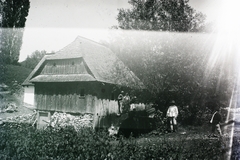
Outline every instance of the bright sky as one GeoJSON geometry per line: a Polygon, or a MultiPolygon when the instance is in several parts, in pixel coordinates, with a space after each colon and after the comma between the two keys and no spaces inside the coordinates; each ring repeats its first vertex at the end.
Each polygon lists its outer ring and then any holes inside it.
{"type": "MultiPolygon", "coordinates": [[[[106,39],[110,27],[117,24],[116,16],[118,12],[118,8],[129,8],[128,0],[56,0],[30,0],[30,7],[29,14],[27,18],[25,30],[23,38],[23,43],[22,48],[20,54],[20,62],[26,59],[27,55],[31,54],[37,50],[46,50],[47,52],[56,51],[61,49],[70,43],[79,35],[93,40],[98,41],[102,39],[106,39]]],[[[200,11],[208,16],[208,21],[214,20],[218,16],[219,0],[189,0],[189,4],[198,11],[200,11]]]]}

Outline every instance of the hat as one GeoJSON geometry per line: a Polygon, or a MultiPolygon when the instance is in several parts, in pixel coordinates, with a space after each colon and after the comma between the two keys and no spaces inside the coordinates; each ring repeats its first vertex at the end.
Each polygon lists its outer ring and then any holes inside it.
{"type": "Polygon", "coordinates": [[[169,103],[171,104],[175,104],[175,101],[173,100],[169,103]]]}

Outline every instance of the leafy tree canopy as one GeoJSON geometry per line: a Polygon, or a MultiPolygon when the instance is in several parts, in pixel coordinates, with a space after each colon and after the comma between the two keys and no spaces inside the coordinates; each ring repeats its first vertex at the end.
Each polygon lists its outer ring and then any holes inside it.
{"type": "Polygon", "coordinates": [[[113,26],[113,28],[119,28],[127,30],[144,30],[167,31],[191,32],[197,32],[205,30],[204,29],[206,16],[200,12],[198,12],[188,5],[188,0],[128,0],[132,7],[129,9],[119,9],[119,12],[117,18],[119,25],[117,26],[113,26]]]}
{"type": "Polygon", "coordinates": [[[33,52],[30,56],[27,56],[26,60],[25,60],[22,62],[21,63],[22,66],[30,69],[34,69],[35,67],[44,56],[46,53],[46,51],[45,50],[41,51],[35,50],[37,51],[33,52]]]}
{"type": "Polygon", "coordinates": [[[24,28],[25,26],[26,18],[28,15],[30,4],[29,0],[0,0],[0,82],[2,82],[6,79],[5,76],[7,69],[6,64],[17,64],[19,59],[20,50],[22,45],[22,40],[24,28]]]}
{"type": "Polygon", "coordinates": [[[21,28],[25,26],[26,18],[28,16],[28,12],[30,7],[30,3],[29,0],[1,0],[0,3],[2,9],[1,10],[1,27],[6,28],[21,28]]]}
{"type": "Polygon", "coordinates": [[[124,35],[114,36],[107,46],[113,50],[122,61],[139,77],[149,90],[151,93],[152,101],[158,101],[159,106],[164,107],[168,101],[173,99],[176,100],[179,105],[184,106],[189,105],[194,106],[193,110],[196,106],[200,107],[195,111],[204,110],[205,103],[212,99],[215,96],[218,102],[224,103],[228,102],[234,83],[234,64],[231,63],[235,57],[231,56],[228,57],[232,59],[224,59],[230,63],[222,63],[221,60],[212,67],[208,66],[214,62],[208,63],[211,56],[217,39],[216,35],[201,33],[152,32],[134,31],[129,32],[123,31],[124,35]]]}
{"type": "Polygon", "coordinates": [[[19,59],[19,55],[22,43],[23,32],[23,28],[25,27],[26,18],[28,15],[30,4],[29,0],[1,0],[0,3],[0,24],[1,30],[0,35],[1,33],[0,40],[0,47],[1,61],[2,63],[11,64],[15,64],[17,63],[19,59]]]}

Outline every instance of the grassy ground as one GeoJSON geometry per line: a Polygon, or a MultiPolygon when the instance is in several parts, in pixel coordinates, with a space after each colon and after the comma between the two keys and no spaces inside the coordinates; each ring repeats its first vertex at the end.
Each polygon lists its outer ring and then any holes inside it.
{"type": "Polygon", "coordinates": [[[30,113],[34,112],[33,111],[23,106],[23,89],[21,85],[30,73],[31,71],[32,70],[24,67],[13,65],[7,65],[7,68],[6,73],[3,78],[2,76],[1,79],[0,84],[4,84],[8,86],[6,89],[2,90],[0,90],[0,111],[5,108],[8,104],[9,103],[14,103],[18,107],[17,112],[9,113],[4,113],[0,112],[0,118],[4,119],[7,117],[12,117],[30,113]]]}
{"type": "MultiPolygon", "coordinates": [[[[234,132],[233,136],[232,149],[231,156],[231,160],[236,160],[240,159],[240,122],[236,122],[234,126],[234,132]]],[[[236,118],[236,120],[238,120],[240,116],[240,112],[238,112],[240,111],[236,112],[235,116],[236,118]]]]}
{"type": "Polygon", "coordinates": [[[239,160],[240,158],[240,128],[239,130],[240,126],[239,125],[237,131],[236,129],[234,133],[233,140],[232,149],[231,160],[239,160]]]}

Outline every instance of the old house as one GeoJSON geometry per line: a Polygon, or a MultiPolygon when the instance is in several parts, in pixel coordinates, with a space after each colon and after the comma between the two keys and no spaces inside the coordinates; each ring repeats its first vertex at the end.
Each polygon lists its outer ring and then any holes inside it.
{"type": "Polygon", "coordinates": [[[135,89],[143,89],[144,87],[140,81],[116,56],[110,49],[100,44],[82,37],[77,37],[72,43],[60,50],[54,54],[45,56],[30,74],[24,82],[23,85],[25,89],[24,99],[25,103],[33,104],[38,111],[39,119],[39,124],[42,118],[48,120],[51,114],[56,111],[74,113],[80,113],[82,114],[89,113],[95,116],[103,116],[109,113],[117,113],[117,97],[121,90],[122,89],[126,90],[135,89]]]}

